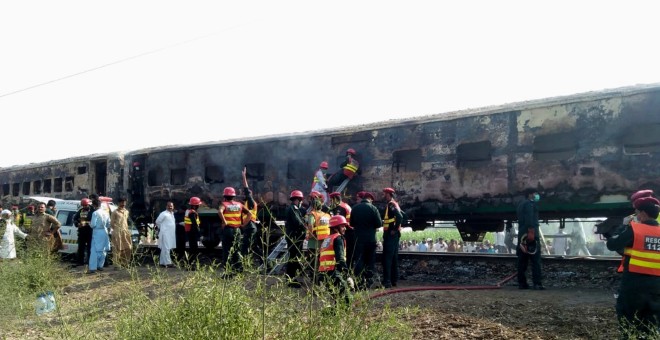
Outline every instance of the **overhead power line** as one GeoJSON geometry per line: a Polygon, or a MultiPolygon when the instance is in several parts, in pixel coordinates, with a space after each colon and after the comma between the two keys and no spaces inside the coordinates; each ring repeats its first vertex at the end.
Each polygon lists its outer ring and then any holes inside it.
{"type": "Polygon", "coordinates": [[[217,34],[238,28],[243,25],[238,25],[220,31],[197,37],[187,40],[155,49],[150,51],[125,58],[75,73],[64,76],[27,87],[6,93],[0,94],[0,98],[6,97],[12,95],[27,91],[32,89],[50,84],[74,77],[94,71],[104,68],[122,63],[148,55],[157,53],[169,49],[183,45],[207,38],[217,34]]]}

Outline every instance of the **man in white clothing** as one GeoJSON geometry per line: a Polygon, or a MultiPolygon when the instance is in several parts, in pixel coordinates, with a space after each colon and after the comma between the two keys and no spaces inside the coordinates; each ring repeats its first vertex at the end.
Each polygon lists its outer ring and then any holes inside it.
{"type": "Polygon", "coordinates": [[[170,201],[166,203],[166,210],[160,213],[155,222],[155,223],[159,230],[158,237],[158,242],[160,250],[160,257],[159,262],[160,266],[169,268],[174,267],[170,255],[172,249],[176,248],[176,242],[175,227],[176,229],[174,214],[174,207],[173,202],[170,201]]]}
{"type": "Polygon", "coordinates": [[[0,231],[2,238],[0,242],[0,259],[11,259],[16,258],[15,236],[17,235],[24,239],[27,237],[27,234],[23,233],[14,222],[13,213],[8,210],[2,210],[1,215],[2,221],[0,221],[0,231]]]}

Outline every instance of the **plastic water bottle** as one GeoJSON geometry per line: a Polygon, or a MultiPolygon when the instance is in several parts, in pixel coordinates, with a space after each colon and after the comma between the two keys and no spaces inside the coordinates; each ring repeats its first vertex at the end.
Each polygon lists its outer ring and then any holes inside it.
{"type": "Polygon", "coordinates": [[[45,294],[41,293],[39,293],[35,302],[35,304],[36,314],[40,316],[41,315],[47,313],[47,307],[48,303],[45,294]]]}
{"type": "Polygon", "coordinates": [[[48,291],[46,294],[47,306],[47,312],[51,312],[55,310],[56,310],[56,304],[54,294],[52,291],[48,291]]]}

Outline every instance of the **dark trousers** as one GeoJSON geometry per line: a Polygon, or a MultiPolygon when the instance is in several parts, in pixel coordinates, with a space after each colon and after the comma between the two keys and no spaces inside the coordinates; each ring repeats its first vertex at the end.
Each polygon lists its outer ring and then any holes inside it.
{"type": "Polygon", "coordinates": [[[360,285],[367,288],[373,284],[375,272],[375,264],[376,242],[370,241],[366,242],[362,241],[358,237],[356,240],[356,246],[354,255],[355,269],[355,274],[360,285]]]}
{"type": "Polygon", "coordinates": [[[81,265],[88,263],[91,251],[92,229],[90,226],[82,226],[84,227],[79,227],[77,232],[78,238],[77,263],[81,265]]]}
{"type": "Polygon", "coordinates": [[[399,277],[399,263],[398,259],[399,245],[399,237],[395,237],[391,236],[384,239],[383,246],[383,258],[382,262],[383,268],[383,277],[382,281],[383,285],[396,285],[399,277]]]}
{"type": "MultiPolygon", "coordinates": [[[[257,230],[257,225],[253,222],[249,222],[245,227],[241,228],[241,245],[240,249],[242,257],[245,259],[252,255],[254,250],[254,243],[255,237],[257,230]]],[[[259,256],[259,254],[256,255],[259,256]]]]}
{"type": "Polygon", "coordinates": [[[177,225],[175,230],[176,242],[176,256],[179,261],[186,261],[186,263],[194,263],[198,254],[198,250],[199,232],[197,228],[192,227],[190,231],[186,232],[184,226],[177,225]],[[188,248],[186,251],[186,242],[188,242],[188,248]]]}
{"type": "Polygon", "coordinates": [[[330,286],[329,290],[336,302],[339,302],[343,297],[343,301],[346,305],[350,304],[350,299],[349,288],[347,282],[339,271],[333,270],[320,273],[323,281],[330,286]]]}
{"type": "Polygon", "coordinates": [[[346,244],[346,256],[347,266],[349,267],[349,271],[353,271],[355,265],[354,260],[354,255],[356,246],[356,242],[355,233],[353,229],[347,228],[344,235],[345,240],[346,244]]]}
{"type": "Polygon", "coordinates": [[[240,257],[240,238],[241,232],[239,228],[224,227],[222,231],[222,242],[223,264],[226,272],[242,272],[243,269],[240,257]]]}
{"type": "Polygon", "coordinates": [[[655,334],[656,331],[660,331],[660,282],[657,278],[650,277],[646,278],[623,278],[621,284],[616,304],[616,311],[619,322],[619,328],[623,339],[628,339],[628,333],[635,331],[639,333],[637,336],[644,334],[650,339],[653,338],[649,334],[655,334]]]}
{"type": "Polygon", "coordinates": [[[536,249],[537,249],[536,253],[532,255],[525,253],[518,246],[516,250],[517,260],[517,268],[518,280],[519,286],[523,287],[528,285],[526,277],[526,273],[529,261],[531,260],[532,264],[532,279],[534,285],[541,285],[542,283],[541,253],[539,244],[536,249]]]}
{"type": "Polygon", "coordinates": [[[304,260],[302,251],[304,240],[305,234],[297,235],[291,233],[287,233],[286,239],[287,245],[288,257],[288,261],[286,267],[286,274],[288,277],[288,279],[293,279],[297,276],[301,274],[302,268],[302,264],[304,260]]]}

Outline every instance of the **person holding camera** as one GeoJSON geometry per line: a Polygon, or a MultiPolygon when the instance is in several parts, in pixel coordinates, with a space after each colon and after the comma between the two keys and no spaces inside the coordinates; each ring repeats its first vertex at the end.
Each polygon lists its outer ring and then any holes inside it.
{"type": "Polygon", "coordinates": [[[622,273],[620,288],[616,304],[616,311],[622,336],[632,335],[657,334],[660,324],[660,228],[657,220],[660,208],[660,203],[656,198],[648,196],[637,198],[632,202],[636,212],[633,219],[626,219],[620,228],[602,234],[607,238],[606,245],[609,250],[618,252],[623,255],[618,271],[622,273]]]}

